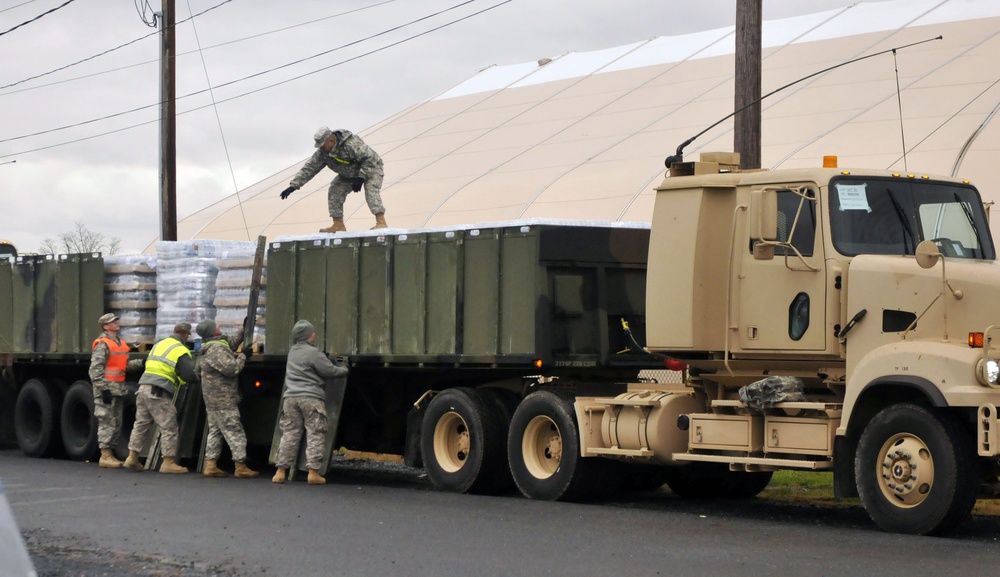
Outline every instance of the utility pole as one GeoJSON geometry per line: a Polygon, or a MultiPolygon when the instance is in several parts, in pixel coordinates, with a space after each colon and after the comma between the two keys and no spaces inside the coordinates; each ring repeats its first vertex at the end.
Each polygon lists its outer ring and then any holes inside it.
{"type": "Polygon", "coordinates": [[[761,168],[761,88],[762,0],[737,0],[736,25],[735,76],[735,90],[734,145],[735,151],[741,154],[740,169],[761,168]]]}
{"type": "Polygon", "coordinates": [[[175,35],[175,21],[174,0],[163,0],[161,19],[161,62],[160,95],[161,100],[159,172],[161,211],[160,240],[169,241],[177,241],[176,174],[176,140],[175,35]]]}

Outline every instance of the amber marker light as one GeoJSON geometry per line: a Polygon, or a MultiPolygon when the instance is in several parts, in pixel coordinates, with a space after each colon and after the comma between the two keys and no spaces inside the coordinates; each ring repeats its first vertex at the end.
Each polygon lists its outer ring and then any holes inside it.
{"type": "Polygon", "coordinates": [[[254,387],[258,389],[261,388],[262,384],[260,381],[255,381],[254,386],[254,387]]]}
{"type": "Polygon", "coordinates": [[[534,366],[537,368],[542,368],[543,364],[542,360],[540,359],[536,359],[534,362],[534,366]]]}
{"type": "Polygon", "coordinates": [[[984,344],[984,332],[970,332],[968,336],[968,343],[970,347],[975,348],[983,348],[984,344]]]}
{"type": "Polygon", "coordinates": [[[828,155],[823,157],[823,168],[838,168],[838,157],[835,155],[828,155]]]}

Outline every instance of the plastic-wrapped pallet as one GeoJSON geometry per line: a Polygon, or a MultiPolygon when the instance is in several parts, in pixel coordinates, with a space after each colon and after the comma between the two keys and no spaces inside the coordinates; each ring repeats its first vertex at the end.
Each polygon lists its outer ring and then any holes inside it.
{"type": "MultiPolygon", "coordinates": [[[[216,286],[217,287],[214,304],[217,309],[216,321],[224,334],[233,334],[239,330],[246,316],[249,303],[255,252],[251,252],[246,258],[224,258],[217,261],[219,270],[216,286]]],[[[252,342],[258,350],[264,346],[264,329],[266,302],[266,263],[261,278],[261,287],[258,295],[257,320],[252,342]]]]}
{"type": "Polygon", "coordinates": [[[105,302],[107,310],[120,317],[120,337],[125,341],[137,347],[152,344],[155,338],[157,302],[156,260],[148,255],[111,255],[104,258],[105,282],[105,302]]]}
{"type": "MultiPolygon", "coordinates": [[[[191,240],[187,241],[161,241],[157,243],[157,291],[159,304],[157,315],[156,340],[170,336],[177,321],[188,321],[193,327],[206,318],[217,320],[217,309],[214,303],[217,289],[217,279],[219,272],[219,263],[231,260],[253,259],[257,244],[249,242],[210,240],[191,240]]],[[[196,340],[200,338],[192,332],[192,338],[196,340]]]]}

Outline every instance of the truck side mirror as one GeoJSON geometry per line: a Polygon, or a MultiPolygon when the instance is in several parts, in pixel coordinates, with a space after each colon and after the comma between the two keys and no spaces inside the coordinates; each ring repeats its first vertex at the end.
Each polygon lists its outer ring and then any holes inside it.
{"type": "Polygon", "coordinates": [[[770,241],[768,242],[755,242],[754,247],[754,259],[759,260],[772,260],[774,255],[774,245],[768,243],[777,240],[777,223],[778,219],[777,192],[773,189],[763,189],[751,191],[749,211],[749,218],[750,236],[753,241],[770,241]]]}

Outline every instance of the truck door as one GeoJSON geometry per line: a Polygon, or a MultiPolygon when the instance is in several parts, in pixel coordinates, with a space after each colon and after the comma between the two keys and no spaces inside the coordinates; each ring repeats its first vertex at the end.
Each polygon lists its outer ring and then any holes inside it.
{"type": "Polygon", "coordinates": [[[778,211],[778,242],[788,242],[791,246],[775,246],[773,260],[755,260],[753,246],[746,226],[742,242],[736,242],[741,254],[734,263],[738,269],[737,278],[733,279],[733,302],[737,305],[739,347],[745,350],[821,350],[825,349],[826,279],[823,270],[824,259],[821,227],[817,226],[816,192],[806,187],[792,188],[777,191],[778,211]]]}

